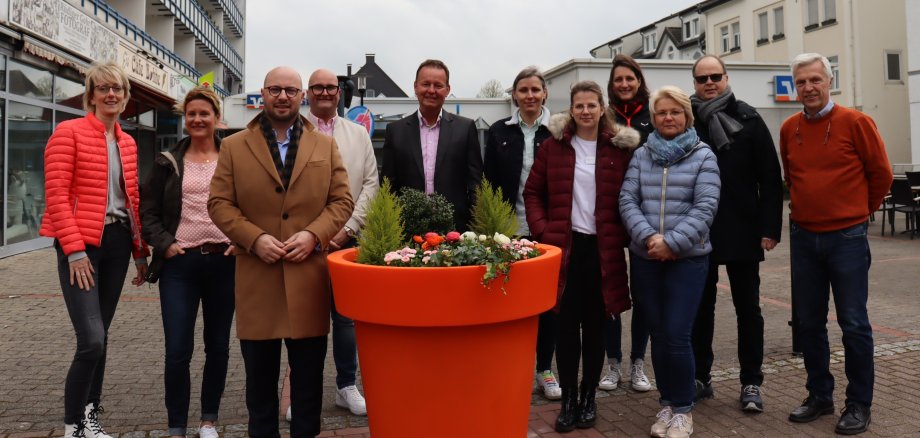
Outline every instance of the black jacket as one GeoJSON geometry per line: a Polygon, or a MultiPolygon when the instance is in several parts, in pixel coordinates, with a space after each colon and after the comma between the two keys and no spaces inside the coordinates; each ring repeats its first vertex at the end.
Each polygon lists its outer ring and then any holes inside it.
{"type": "MultiPolygon", "coordinates": [[[[158,280],[166,249],[176,241],[175,236],[181,218],[182,196],[182,177],[184,170],[183,158],[191,142],[191,137],[185,137],[170,150],[157,155],[150,173],[141,190],[140,212],[141,216],[143,239],[153,247],[153,255],[146,279],[153,284],[158,280]]],[[[220,139],[215,136],[216,148],[220,149],[220,139]]]]}
{"type": "MultiPolygon", "coordinates": [[[[504,199],[514,208],[520,188],[520,180],[523,163],[523,155],[525,150],[524,135],[520,127],[515,124],[505,124],[512,119],[508,117],[495,122],[491,125],[486,137],[485,156],[483,163],[484,176],[493,186],[501,188],[504,199]]],[[[540,144],[552,135],[545,125],[540,125],[535,135],[533,149],[533,155],[535,158],[540,144]]]]}
{"type": "MultiPolygon", "coordinates": [[[[628,119],[622,115],[620,111],[617,111],[611,106],[607,108],[608,113],[613,116],[616,122],[621,125],[630,127],[637,130],[641,137],[639,146],[644,145],[648,137],[654,130],[654,128],[651,123],[651,117],[648,100],[642,104],[641,110],[628,119]]],[[[611,103],[619,108],[623,106],[611,103]]]]}
{"type": "MultiPolygon", "coordinates": [[[[735,261],[764,260],[764,252],[760,245],[761,238],[766,237],[779,241],[781,235],[783,203],[783,186],[778,155],[768,128],[754,108],[742,101],[734,99],[727,107],[726,114],[740,122],[744,127],[733,139],[729,147],[718,150],[713,144],[712,148],[717,158],[722,182],[720,204],[710,231],[713,251],[709,257],[714,264],[735,261]]],[[[712,145],[707,124],[695,116],[695,128],[701,140],[712,145]]]]}

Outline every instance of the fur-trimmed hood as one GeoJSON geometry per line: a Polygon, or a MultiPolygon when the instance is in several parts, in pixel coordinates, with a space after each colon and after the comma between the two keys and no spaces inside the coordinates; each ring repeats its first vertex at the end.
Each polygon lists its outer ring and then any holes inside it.
{"type": "MultiPolygon", "coordinates": [[[[605,111],[604,120],[607,127],[612,127],[610,130],[610,140],[611,144],[622,149],[633,150],[637,148],[641,139],[640,133],[633,128],[617,124],[607,111],[605,111]]],[[[570,140],[572,135],[574,135],[574,126],[571,115],[566,112],[552,115],[549,121],[548,128],[553,137],[558,140],[570,140]]]]}

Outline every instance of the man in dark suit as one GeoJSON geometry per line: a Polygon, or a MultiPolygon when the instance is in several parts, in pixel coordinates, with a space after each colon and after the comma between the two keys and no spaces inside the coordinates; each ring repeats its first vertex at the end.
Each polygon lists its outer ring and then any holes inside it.
{"type": "Polygon", "coordinates": [[[443,111],[443,104],[450,91],[448,67],[440,60],[426,60],[418,67],[414,87],[419,103],[419,111],[387,126],[384,147],[384,157],[382,176],[390,180],[394,190],[409,187],[428,193],[440,193],[454,206],[454,222],[456,231],[465,231],[470,218],[470,208],[474,199],[475,188],[479,185],[482,172],[482,159],[480,146],[473,120],[443,111]]]}

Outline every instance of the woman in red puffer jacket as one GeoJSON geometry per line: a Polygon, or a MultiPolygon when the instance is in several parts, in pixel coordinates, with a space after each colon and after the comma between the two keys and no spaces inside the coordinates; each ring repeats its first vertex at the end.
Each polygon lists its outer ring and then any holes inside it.
{"type": "Polygon", "coordinates": [[[138,270],[131,284],[142,285],[147,269],[147,248],[141,237],[138,211],[139,195],[137,169],[137,147],[134,140],[120,129],[117,120],[130,97],[128,76],[116,64],[94,65],[87,73],[84,97],[85,117],[63,122],[55,129],[45,149],[45,187],[46,209],[39,234],[55,239],[59,278],[68,312],[77,338],[77,349],[65,382],[65,437],[108,438],[98,419],[105,363],[107,334],[123,287],[132,253],[138,270]]]}

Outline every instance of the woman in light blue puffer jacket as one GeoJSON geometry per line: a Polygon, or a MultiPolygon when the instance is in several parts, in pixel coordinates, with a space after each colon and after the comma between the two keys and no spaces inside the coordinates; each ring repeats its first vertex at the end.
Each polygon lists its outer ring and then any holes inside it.
{"type": "Polygon", "coordinates": [[[631,160],[620,194],[620,211],[623,222],[630,236],[630,273],[634,299],[642,304],[636,307],[643,311],[650,328],[653,364],[662,408],[651,428],[651,435],[661,437],[689,437],[693,429],[691,411],[695,397],[694,360],[691,345],[691,332],[708,270],[708,255],[711,251],[709,232],[718,205],[721,185],[717,161],[709,146],[700,141],[693,127],[693,117],[689,97],[677,87],[667,86],[654,91],[650,100],[654,130],[644,146],[638,149],[631,160]]]}

